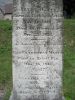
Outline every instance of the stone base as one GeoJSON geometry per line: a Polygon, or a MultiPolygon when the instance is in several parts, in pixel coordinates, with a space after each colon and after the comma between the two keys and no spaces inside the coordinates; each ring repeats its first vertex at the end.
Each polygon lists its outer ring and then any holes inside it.
{"type": "MultiPolygon", "coordinates": [[[[12,94],[9,99],[10,100],[22,100],[18,97],[19,98],[15,97],[15,94],[14,96],[12,92],[12,94]]],[[[26,99],[28,100],[42,100],[40,99],[26,99]]],[[[64,95],[61,100],[65,100],[65,99],[64,95]]],[[[60,100],[58,99],[51,99],[54,100],[60,100]]],[[[21,99],[24,100],[25,100],[25,99],[21,99]]],[[[47,99],[42,99],[45,100],[47,99]]]]}

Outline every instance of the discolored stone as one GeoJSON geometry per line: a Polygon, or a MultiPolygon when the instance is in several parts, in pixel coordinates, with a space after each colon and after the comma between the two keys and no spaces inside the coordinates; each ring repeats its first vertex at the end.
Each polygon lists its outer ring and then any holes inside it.
{"type": "Polygon", "coordinates": [[[12,65],[13,69],[13,90],[12,95],[10,98],[10,100],[63,100],[62,97],[62,81],[63,63],[63,59],[62,57],[63,53],[62,38],[63,40],[62,33],[62,0],[14,0],[13,19],[13,24],[12,43],[12,49],[13,61],[12,65]]]}

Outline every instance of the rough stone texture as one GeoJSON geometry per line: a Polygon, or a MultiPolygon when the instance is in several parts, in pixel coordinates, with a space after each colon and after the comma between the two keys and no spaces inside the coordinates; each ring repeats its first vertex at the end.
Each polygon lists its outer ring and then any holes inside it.
{"type": "Polygon", "coordinates": [[[63,100],[62,97],[62,70],[63,66],[62,55],[62,1],[60,0],[14,0],[14,4],[13,23],[12,44],[13,50],[13,90],[12,95],[10,98],[10,100],[63,100]]]}

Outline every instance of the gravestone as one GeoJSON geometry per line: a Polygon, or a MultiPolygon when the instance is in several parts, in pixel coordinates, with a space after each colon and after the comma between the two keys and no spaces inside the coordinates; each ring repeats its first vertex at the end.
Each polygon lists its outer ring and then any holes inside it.
{"type": "Polygon", "coordinates": [[[14,0],[13,3],[14,7],[13,8],[13,25],[12,42],[12,46],[13,50],[12,51],[13,61],[12,65],[13,71],[13,89],[12,94],[10,98],[10,100],[63,100],[62,95],[62,79],[63,63],[62,54],[63,56],[62,49],[62,6],[62,0],[14,0]]]}

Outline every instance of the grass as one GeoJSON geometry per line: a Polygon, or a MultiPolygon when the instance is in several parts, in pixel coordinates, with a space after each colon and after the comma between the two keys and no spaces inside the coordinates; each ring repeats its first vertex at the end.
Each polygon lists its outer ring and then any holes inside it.
{"type": "MultiPolygon", "coordinates": [[[[73,19],[69,20],[68,18],[68,20],[64,20],[64,73],[63,77],[64,89],[63,89],[65,97],[66,97],[66,100],[75,100],[75,20],[73,19]]],[[[5,98],[4,100],[10,100],[8,99],[9,97],[12,85],[12,70],[11,72],[12,68],[11,65],[12,61],[11,52],[12,48],[11,43],[12,45],[11,39],[12,33],[11,35],[12,31],[12,23],[9,21],[0,21],[0,89],[5,89],[6,93],[5,98]]]]}
{"type": "Polygon", "coordinates": [[[71,100],[75,100],[75,20],[71,19],[72,20],[65,20],[64,23],[64,93],[65,97],[71,98],[71,100]]]}
{"type": "Polygon", "coordinates": [[[12,33],[11,35],[12,27],[12,25],[10,21],[0,21],[0,90],[3,89],[5,89],[6,92],[10,90],[11,86],[11,82],[12,84],[11,79],[11,68],[12,70],[11,65],[12,60],[11,57],[12,59],[11,54],[12,47],[11,44],[11,37],[12,33]]]}

